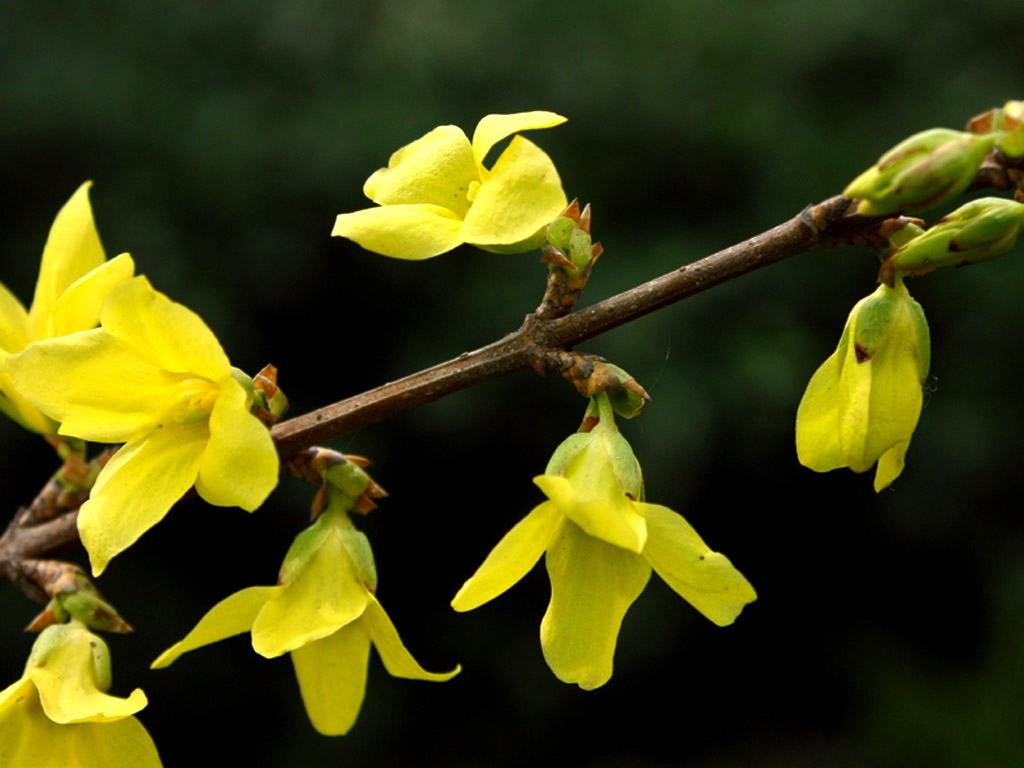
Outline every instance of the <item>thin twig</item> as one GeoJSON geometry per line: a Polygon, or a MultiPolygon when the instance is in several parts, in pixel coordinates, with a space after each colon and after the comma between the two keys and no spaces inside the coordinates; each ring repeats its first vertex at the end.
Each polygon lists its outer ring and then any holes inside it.
{"type": "Polygon", "coordinates": [[[882,219],[846,214],[852,201],[838,196],[805,208],[800,214],[768,231],[575,313],[557,319],[541,320],[530,314],[518,330],[484,347],[406,377],[275,425],[272,431],[280,455],[285,459],[298,451],[471,386],[509,373],[533,367],[531,362],[546,349],[570,347],[692,295],[762,267],[805,252],[851,242],[870,243],[882,219]]]}

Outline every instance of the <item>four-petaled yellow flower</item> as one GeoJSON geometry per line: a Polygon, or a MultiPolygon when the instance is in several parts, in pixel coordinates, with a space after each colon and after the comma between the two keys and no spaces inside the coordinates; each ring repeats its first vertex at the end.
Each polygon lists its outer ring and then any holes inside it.
{"type": "Polygon", "coordinates": [[[141,275],[112,288],[100,312],[101,328],[37,343],[5,361],[18,391],[43,412],[60,423],[59,433],[96,442],[125,443],[99,473],[87,502],[80,509],[77,526],[97,576],[112,558],[158,522],[194,484],[200,496],[210,504],[256,510],[276,485],[279,471],[277,452],[267,429],[250,411],[250,395],[239,379],[245,375],[232,368],[218,340],[198,315],[153,289],[141,275]]]}
{"type": "Polygon", "coordinates": [[[23,677],[0,693],[0,765],[39,768],[159,768],[161,763],[151,738],[134,714],[146,706],[148,700],[138,688],[126,699],[105,694],[111,683],[109,653],[104,642],[78,622],[49,626],[37,638],[23,677]]]}
{"type": "Polygon", "coordinates": [[[732,623],[746,604],[757,598],[753,588],[725,556],[710,549],[683,517],[666,507],[643,502],[640,469],[629,445],[617,430],[606,394],[596,398],[600,421],[590,432],[573,435],[556,450],[545,474],[533,480],[548,497],[502,539],[451,602],[456,611],[468,611],[498,596],[522,578],[545,553],[552,595],[541,625],[541,646],[548,665],[559,679],[588,690],[601,686],[610,679],[617,636],[626,611],[643,590],[653,568],[669,586],[715,624],[722,626],[732,623]]]}
{"type": "Polygon", "coordinates": [[[501,252],[525,252],[543,244],[544,228],[568,205],[557,171],[548,155],[531,142],[517,134],[489,169],[483,163],[490,149],[501,140],[525,130],[549,128],[564,123],[566,118],[550,112],[535,111],[522,113],[488,115],[478,123],[471,142],[460,128],[450,125],[437,128],[391,155],[388,166],[375,172],[364,185],[364,194],[380,206],[338,216],[332,235],[350,238],[366,249],[391,257],[418,261],[442,254],[463,243],[501,252]]]}
{"type": "Polygon", "coordinates": [[[354,725],[364,699],[370,646],[374,645],[388,673],[399,678],[446,681],[459,672],[431,673],[422,668],[403,645],[394,626],[375,596],[376,576],[368,541],[352,524],[343,510],[329,507],[312,526],[297,537],[284,561],[277,587],[249,587],[226,598],[211,609],[188,635],[153,661],[153,668],[166,667],[187,651],[251,630],[252,647],[267,659],[290,653],[308,716],[315,729],[325,735],[343,735],[354,725]]]}
{"type": "Polygon", "coordinates": [[[891,288],[884,283],[871,295],[857,303],[850,314],[837,349],[815,372],[798,407],[796,426],[796,446],[800,463],[819,473],[846,466],[858,473],[867,471],[877,462],[874,486],[876,493],[889,486],[902,472],[907,450],[922,408],[922,390],[931,363],[928,326],[921,306],[911,297],[899,275],[891,288]]]}
{"type": "MultiPolygon", "coordinates": [[[[129,254],[123,254],[108,262],[97,234],[88,197],[89,182],[85,182],[57,214],[45,245],[33,301],[29,311],[0,283],[0,365],[7,356],[21,351],[33,342],[95,328],[99,320],[100,306],[111,287],[132,277],[134,266],[129,254]]],[[[8,373],[0,372],[0,410],[26,428],[49,436],[57,433],[57,424],[42,414],[15,390],[8,373]]]]}

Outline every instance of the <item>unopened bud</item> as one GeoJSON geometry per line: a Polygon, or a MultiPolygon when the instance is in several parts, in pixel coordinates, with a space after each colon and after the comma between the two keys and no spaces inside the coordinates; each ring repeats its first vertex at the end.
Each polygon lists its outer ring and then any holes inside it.
{"type": "Polygon", "coordinates": [[[843,192],[844,197],[860,199],[858,213],[865,215],[881,215],[922,210],[937,205],[963,192],[974,178],[986,154],[996,140],[996,134],[980,134],[937,128],[918,133],[899,143],[880,158],[877,163],[852,181],[843,192]]]}
{"type": "Polygon", "coordinates": [[[891,257],[892,267],[901,274],[923,274],[939,267],[958,266],[989,260],[998,257],[1012,248],[1024,224],[1024,205],[1008,199],[989,197],[969,202],[941,219],[927,231],[903,245],[891,257]]]}

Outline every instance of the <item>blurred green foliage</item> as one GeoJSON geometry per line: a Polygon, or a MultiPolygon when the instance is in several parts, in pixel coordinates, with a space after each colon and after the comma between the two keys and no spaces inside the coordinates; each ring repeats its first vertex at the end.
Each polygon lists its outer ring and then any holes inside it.
{"type": "MultiPolygon", "coordinates": [[[[933,375],[904,473],[889,492],[874,496],[870,476],[812,474],[796,464],[792,419],[809,376],[834,347],[852,303],[873,291],[877,263],[864,249],[847,248],[795,258],[676,305],[584,345],[629,370],[655,398],[644,415],[622,426],[644,467],[649,499],[680,511],[749,577],[761,596],[731,628],[715,629],[661,585],[653,584],[627,616],[611,684],[589,695],[556,682],[543,664],[536,635],[548,588],[538,572],[486,608],[456,617],[446,603],[504,532],[540,500],[529,480],[581,417],[585,403],[562,382],[519,373],[335,440],[334,447],[372,457],[374,477],[392,493],[364,525],[377,552],[381,599],[411,650],[429,669],[463,663],[464,673],[444,686],[393,680],[372,660],[366,705],[354,732],[342,739],[319,738],[306,721],[288,662],[266,662],[237,638],[154,674],[147,665],[220,598],[246,585],[271,582],[288,543],[307,517],[309,494],[290,481],[254,516],[186,501],[110,568],[98,586],[138,631],[111,639],[117,694],[142,685],[152,702],[141,715],[170,767],[202,760],[255,766],[374,765],[517,766],[567,753],[581,767],[1012,766],[1024,763],[1020,701],[1024,694],[1024,528],[1020,516],[1022,435],[1020,331],[1024,326],[1021,253],[966,270],[946,270],[907,283],[932,323],[933,375]]],[[[834,193],[905,135],[933,126],[961,127],[968,117],[1022,94],[1019,45],[1024,19],[1019,0],[945,6],[909,1],[782,0],[541,2],[249,0],[155,2],[0,0],[0,172],[3,177],[1,280],[27,302],[50,220],[78,184],[91,177],[98,228],[110,256],[128,250],[156,287],[202,314],[237,364],[251,372],[271,360],[298,414],[489,342],[514,328],[541,297],[544,272],[533,255],[502,257],[466,249],[421,264],[395,263],[328,237],[335,213],[365,207],[361,184],[396,148],[444,122],[470,129],[483,114],[548,108],[571,120],[534,138],[557,162],[568,194],[594,204],[594,232],[606,248],[582,303],[593,302],[757,233],[834,193]]],[[[0,423],[0,492],[9,512],[29,501],[56,466],[38,440],[0,423]]],[[[32,641],[19,632],[36,608],[10,587],[1,590],[3,680],[15,681],[32,641]]]]}

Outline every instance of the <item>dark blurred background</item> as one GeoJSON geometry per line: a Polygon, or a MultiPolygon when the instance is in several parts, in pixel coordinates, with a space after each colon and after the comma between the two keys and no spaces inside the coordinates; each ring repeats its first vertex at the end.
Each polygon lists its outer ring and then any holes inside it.
{"type": "MultiPolygon", "coordinates": [[[[506,530],[543,498],[530,481],[581,417],[585,403],[564,382],[522,372],[334,440],[332,447],[373,458],[375,478],[392,494],[363,524],[376,549],[382,602],[414,655],[433,671],[463,664],[464,673],[445,685],[392,679],[374,656],[361,720],[346,738],[321,738],[307,722],[288,660],[264,661],[240,637],[188,655],[164,672],[147,666],[218,600],[243,586],[272,583],[283,552],[308,516],[309,492],[289,480],[253,515],[187,500],[110,567],[98,585],[138,631],[111,638],[117,695],[141,685],[152,703],[140,714],[168,766],[516,766],[554,759],[590,767],[1015,766],[1024,764],[1024,550],[1020,336],[1024,321],[1022,254],[967,270],[939,272],[909,283],[932,324],[933,362],[926,403],[901,479],[876,496],[869,475],[815,474],[797,465],[793,443],[794,414],[807,380],[834,347],[852,303],[873,290],[876,265],[868,251],[848,248],[794,258],[672,307],[584,345],[630,370],[655,398],[644,416],[621,426],[644,466],[649,499],[675,508],[749,577],[760,595],[732,627],[716,629],[654,577],[624,621],[612,682],[589,694],[556,681],[543,663],[537,633],[549,589],[541,566],[503,597],[467,615],[454,615],[447,602],[506,530]]],[[[418,265],[388,260],[329,236],[335,214],[366,207],[362,183],[397,148],[445,122],[471,130],[484,114],[547,108],[570,117],[567,125],[530,135],[555,159],[568,194],[591,202],[605,252],[582,303],[593,302],[762,231],[834,193],[896,141],[922,128],[948,126],[1024,93],[1020,73],[1024,10],[1018,0],[942,5],[919,2],[815,0],[591,3],[427,1],[3,2],[0,41],[0,279],[28,303],[52,216],[83,180],[94,179],[92,202],[108,256],[129,250],[157,288],[201,313],[237,365],[251,372],[272,360],[297,415],[482,345],[517,327],[539,299],[545,276],[535,254],[503,258],[466,248],[418,265]]],[[[31,500],[56,465],[40,439],[0,423],[0,495],[9,513],[31,500]]],[[[21,631],[39,608],[9,586],[0,589],[2,687],[19,676],[33,638],[21,631]]]]}

